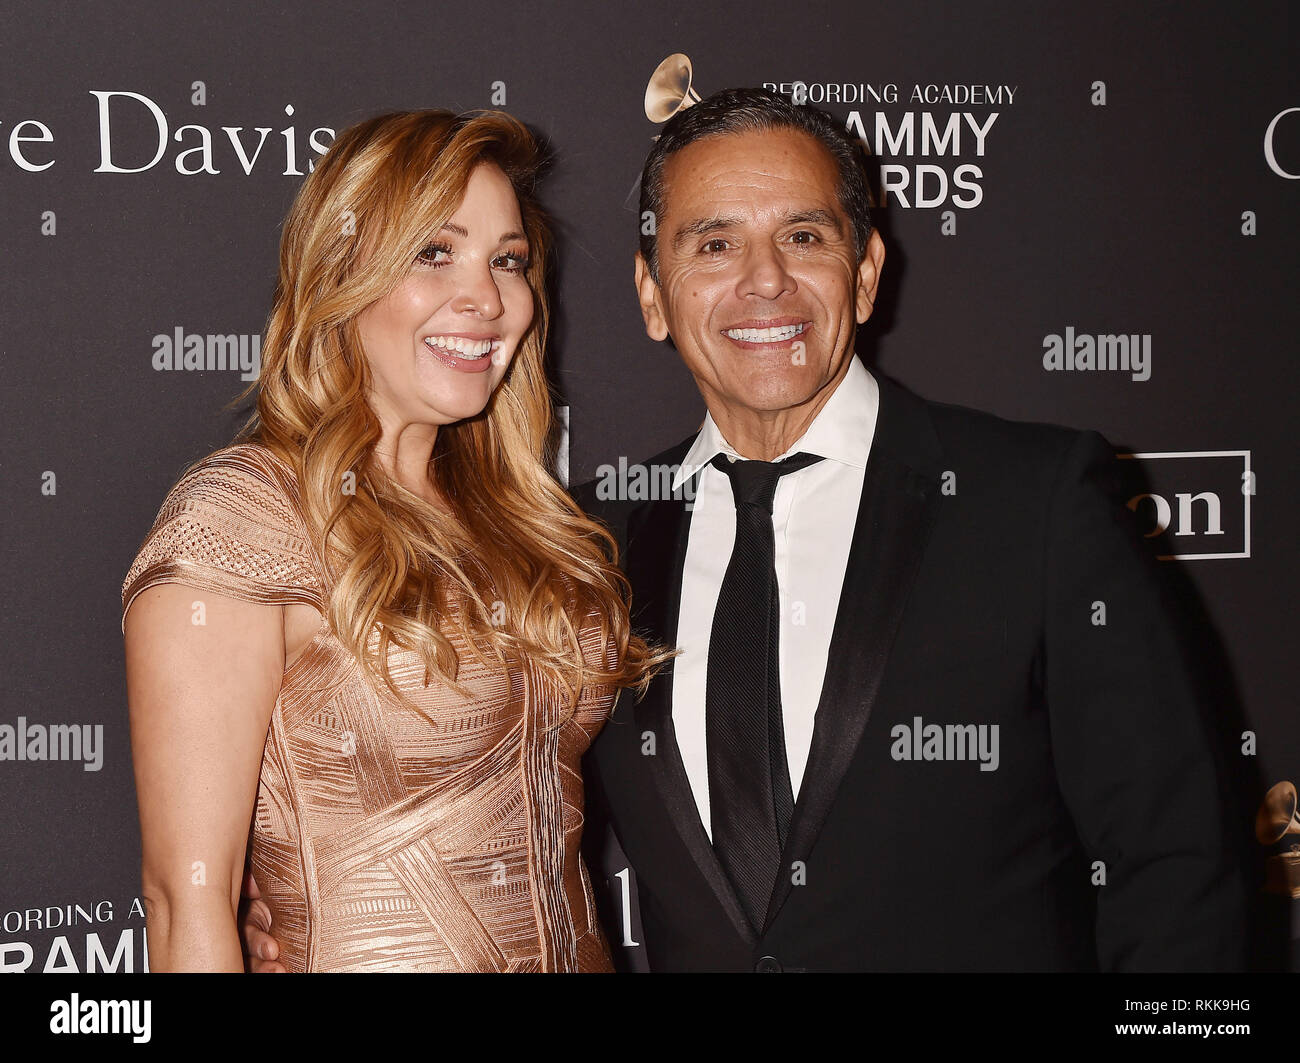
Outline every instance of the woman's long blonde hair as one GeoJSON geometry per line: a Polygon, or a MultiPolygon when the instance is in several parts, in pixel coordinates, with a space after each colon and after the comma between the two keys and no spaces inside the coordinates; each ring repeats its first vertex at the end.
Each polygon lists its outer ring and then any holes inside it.
{"type": "Polygon", "coordinates": [[[455,687],[460,657],[445,631],[458,631],[478,660],[500,664],[528,657],[569,691],[571,708],[587,682],[643,687],[664,656],[630,632],[626,581],[614,563],[614,540],[573,502],[547,470],[554,413],[543,365],[549,315],[544,289],[551,234],[532,192],[542,161],[537,143],[523,124],[505,113],[427,110],[382,114],[342,131],[305,180],[284,224],[276,292],[265,333],[260,377],[235,402],[257,388],[256,409],[238,436],[270,447],[297,471],[306,525],[329,576],[328,620],[336,635],[360,660],[370,678],[404,701],[388,669],[389,643],[420,653],[427,670],[455,687]],[[526,276],[536,303],[533,323],[482,414],[439,429],[429,471],[451,508],[443,511],[393,482],[372,458],[382,427],[367,401],[371,379],[356,323],[358,313],[402,282],[418,254],[456,210],[475,166],[487,160],[499,166],[514,186],[530,251],[526,276]],[[616,655],[585,664],[577,628],[590,613],[598,617],[603,647],[612,639],[616,655]]]}

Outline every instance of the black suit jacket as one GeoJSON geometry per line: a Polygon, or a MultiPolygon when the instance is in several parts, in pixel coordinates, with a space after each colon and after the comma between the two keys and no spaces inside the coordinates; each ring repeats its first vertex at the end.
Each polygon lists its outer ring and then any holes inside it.
{"type": "MultiPolygon", "coordinates": [[[[635,873],[646,952],[652,970],[1118,970],[1237,969],[1244,963],[1245,887],[1226,835],[1222,762],[1211,745],[1209,723],[1161,594],[1154,562],[1120,497],[1116,459],[1100,434],[1010,421],[968,409],[928,402],[880,376],[880,406],[807,765],[765,926],[751,929],[704,831],[677,748],[671,718],[672,669],[660,674],[640,703],[626,690],[586,758],[590,839],[610,824],[635,873]],[[898,726],[998,725],[997,770],[983,771],[976,760],[902,760],[898,726]]],[[[615,532],[631,587],[634,629],[672,646],[690,512],[684,501],[601,500],[593,482],[574,494],[615,532]]],[[[677,466],[689,448],[689,439],[645,464],[677,466]]]]}

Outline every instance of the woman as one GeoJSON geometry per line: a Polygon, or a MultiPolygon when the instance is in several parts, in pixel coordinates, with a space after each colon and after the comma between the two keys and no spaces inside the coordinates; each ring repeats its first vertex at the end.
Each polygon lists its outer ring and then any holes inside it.
{"type": "Polygon", "coordinates": [[[544,468],[551,409],[542,363],[548,317],[542,289],[549,234],[530,192],[541,161],[527,129],[506,114],[427,111],[381,115],[342,133],[305,181],[286,222],[255,413],[236,441],[188,468],[168,496],[122,587],[132,740],[143,841],[143,879],[151,970],[243,970],[235,920],[251,820],[251,869],[274,918],[282,963],[291,971],[360,970],[593,971],[611,969],[579,847],[583,800],[578,761],[610,711],[617,687],[643,684],[659,658],[630,633],[622,578],[610,561],[610,537],[582,514],[544,468]]]}

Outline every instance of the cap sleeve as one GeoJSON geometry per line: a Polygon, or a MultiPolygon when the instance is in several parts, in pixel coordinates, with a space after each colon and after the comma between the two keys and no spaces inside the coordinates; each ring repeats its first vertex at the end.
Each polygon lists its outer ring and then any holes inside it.
{"type": "Polygon", "coordinates": [[[325,611],[324,583],[299,511],[296,485],[291,469],[262,445],[247,443],[221,449],[189,469],[169,492],[122,585],[122,628],[131,603],[140,592],[160,583],[176,583],[260,604],[304,603],[325,611]]]}

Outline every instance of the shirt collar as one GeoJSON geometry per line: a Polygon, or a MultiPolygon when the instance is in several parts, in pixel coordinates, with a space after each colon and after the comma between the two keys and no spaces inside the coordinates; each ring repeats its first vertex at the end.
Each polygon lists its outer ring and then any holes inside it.
{"type": "MultiPolygon", "coordinates": [[[[803,451],[853,467],[865,467],[878,415],[879,387],[873,376],[855,355],[844,378],[802,436],[775,461],[803,451]]],[[[736,461],[741,457],[722,435],[711,415],[706,413],[702,428],[674,476],[672,489],[676,490],[721,452],[736,461]]]]}

